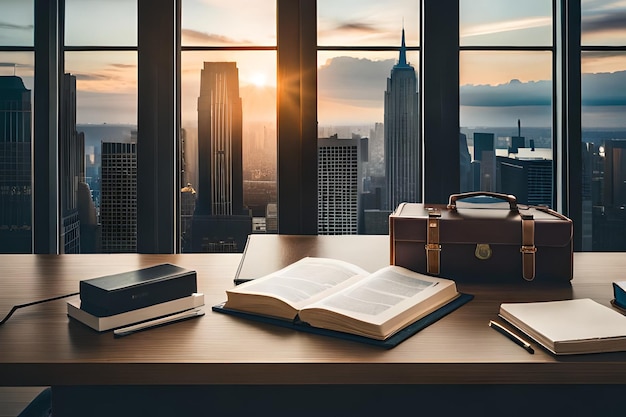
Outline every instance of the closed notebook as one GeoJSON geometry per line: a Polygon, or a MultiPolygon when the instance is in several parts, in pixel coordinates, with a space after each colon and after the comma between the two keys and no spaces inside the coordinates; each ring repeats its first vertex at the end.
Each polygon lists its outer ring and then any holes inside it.
{"type": "Polygon", "coordinates": [[[558,301],[522,303],[503,303],[500,307],[500,316],[507,321],[532,338],[551,352],[558,355],[626,351],[626,316],[589,298],[558,301]]]}

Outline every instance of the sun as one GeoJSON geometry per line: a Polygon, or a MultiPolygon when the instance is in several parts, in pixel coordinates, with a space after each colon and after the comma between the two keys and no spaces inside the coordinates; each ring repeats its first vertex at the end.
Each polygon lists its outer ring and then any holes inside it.
{"type": "Polygon", "coordinates": [[[267,78],[265,74],[260,73],[256,73],[252,75],[250,79],[251,83],[258,87],[263,87],[267,85],[267,78]]]}

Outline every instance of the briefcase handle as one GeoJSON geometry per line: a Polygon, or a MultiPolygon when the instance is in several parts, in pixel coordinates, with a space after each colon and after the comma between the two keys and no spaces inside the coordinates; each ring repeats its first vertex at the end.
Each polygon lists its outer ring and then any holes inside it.
{"type": "Polygon", "coordinates": [[[485,191],[475,191],[473,192],[469,192],[457,194],[452,194],[449,198],[449,202],[447,208],[452,210],[456,210],[456,204],[458,200],[475,197],[489,197],[499,199],[508,202],[511,211],[518,211],[517,203],[517,199],[514,195],[510,195],[504,194],[485,191]]]}

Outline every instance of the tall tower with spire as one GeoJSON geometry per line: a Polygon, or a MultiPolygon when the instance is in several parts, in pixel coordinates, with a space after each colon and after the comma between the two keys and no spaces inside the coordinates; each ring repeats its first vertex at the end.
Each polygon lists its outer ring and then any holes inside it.
{"type": "Polygon", "coordinates": [[[385,201],[387,210],[394,210],[400,202],[417,202],[421,200],[421,189],[419,131],[419,122],[417,79],[414,67],[407,62],[406,54],[405,33],[403,28],[401,45],[397,64],[392,68],[390,76],[387,80],[387,87],[384,98],[384,137],[385,169],[387,188],[387,195],[385,201]]]}

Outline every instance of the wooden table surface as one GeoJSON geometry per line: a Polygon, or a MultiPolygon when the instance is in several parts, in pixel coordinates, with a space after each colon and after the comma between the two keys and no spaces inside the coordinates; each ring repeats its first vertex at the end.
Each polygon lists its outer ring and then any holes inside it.
{"type": "MultiPolygon", "coordinates": [[[[69,255],[0,255],[0,318],[14,305],[78,291],[79,280],[121,272],[167,262],[197,270],[199,291],[205,294],[206,316],[115,339],[111,332],[98,333],[66,317],[66,300],[59,300],[20,309],[0,329],[0,386],[89,385],[327,384],[626,384],[626,353],[618,353],[555,357],[533,343],[536,353],[532,355],[488,327],[489,319],[496,319],[500,303],[589,297],[608,306],[612,295],[611,281],[626,280],[626,256],[622,253],[576,253],[574,259],[574,278],[571,285],[541,285],[523,282],[518,285],[459,285],[459,289],[475,295],[474,300],[390,350],[343,340],[288,330],[212,312],[209,307],[224,301],[226,289],[231,287],[241,258],[240,254],[189,254],[167,255],[127,254],[69,255]]],[[[368,247],[362,250],[384,263],[389,247],[385,236],[353,240],[354,244],[368,247]]],[[[266,238],[268,245],[282,238],[275,236],[266,238]]]]}

